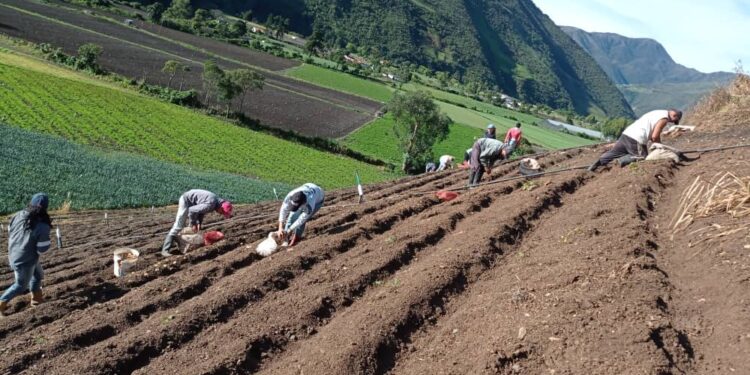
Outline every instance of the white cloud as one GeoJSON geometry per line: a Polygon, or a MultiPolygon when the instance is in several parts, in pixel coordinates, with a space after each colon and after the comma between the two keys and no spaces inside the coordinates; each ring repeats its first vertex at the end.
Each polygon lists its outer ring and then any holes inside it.
{"type": "Polygon", "coordinates": [[[679,1],[675,0],[578,0],[574,1],[552,0],[534,0],[535,4],[558,24],[578,27],[588,31],[617,33],[629,37],[645,37],[655,39],[664,45],[667,50],[678,63],[704,71],[732,71],[736,60],[741,60],[750,65],[750,38],[744,37],[750,34],[750,0],[679,1]]]}

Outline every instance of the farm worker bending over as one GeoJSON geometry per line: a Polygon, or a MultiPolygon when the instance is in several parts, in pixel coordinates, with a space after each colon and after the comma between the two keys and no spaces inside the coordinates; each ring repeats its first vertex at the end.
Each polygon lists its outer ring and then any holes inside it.
{"type": "Polygon", "coordinates": [[[489,176],[493,165],[497,160],[503,160],[507,158],[506,144],[498,140],[486,138],[483,138],[476,141],[472,149],[470,164],[471,172],[470,170],[469,186],[475,186],[480,182],[485,170],[489,176]]]}
{"type": "Polygon", "coordinates": [[[434,162],[427,162],[425,168],[425,173],[428,173],[435,172],[437,167],[434,162]]]}
{"type": "Polygon", "coordinates": [[[494,124],[489,124],[485,133],[484,138],[496,139],[496,128],[494,124]]]}
{"type": "Polygon", "coordinates": [[[8,255],[10,267],[14,272],[15,281],[0,297],[0,315],[4,316],[8,307],[8,303],[11,299],[27,290],[31,291],[31,305],[35,306],[44,301],[41,286],[43,275],[43,271],[38,258],[50,248],[50,240],[51,220],[47,212],[49,200],[47,194],[39,193],[33,196],[28,207],[13,216],[8,227],[8,255]]]}
{"type": "Polygon", "coordinates": [[[511,155],[519,144],[520,144],[522,136],[521,125],[520,123],[516,123],[515,127],[508,130],[507,134],[506,132],[505,142],[508,146],[507,155],[511,155]]]}
{"type": "Polygon", "coordinates": [[[615,159],[628,155],[640,157],[646,157],[648,153],[648,142],[661,143],[661,134],[667,124],[672,123],[679,125],[682,115],[681,111],[674,109],[668,110],[657,110],[647,113],[630,125],[625,129],[615,145],[611,150],[605,153],[595,162],[589,167],[589,171],[593,172],[600,166],[605,166],[615,159]]]}
{"type": "Polygon", "coordinates": [[[306,223],[310,219],[318,212],[323,205],[324,201],[324,191],[318,186],[312,183],[308,183],[288,193],[284,200],[280,209],[278,230],[277,234],[280,239],[287,239],[291,233],[291,238],[288,239],[289,246],[293,246],[302,239],[306,223]]]}
{"type": "Polygon", "coordinates": [[[452,169],[453,167],[454,157],[450,155],[444,155],[440,157],[439,161],[439,165],[437,169],[438,172],[447,169],[452,169]]]}
{"type": "Polygon", "coordinates": [[[227,219],[231,218],[233,209],[231,202],[221,199],[214,193],[204,190],[195,189],[187,192],[182,195],[179,200],[179,206],[175,222],[167,236],[163,244],[161,254],[166,257],[171,256],[170,249],[177,236],[183,228],[185,220],[189,219],[193,232],[197,232],[201,230],[204,215],[212,211],[222,214],[227,219]]]}

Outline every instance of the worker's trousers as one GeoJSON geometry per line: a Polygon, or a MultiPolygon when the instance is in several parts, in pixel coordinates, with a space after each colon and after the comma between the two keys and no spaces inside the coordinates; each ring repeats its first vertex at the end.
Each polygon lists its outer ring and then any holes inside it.
{"type": "Polygon", "coordinates": [[[485,171],[485,169],[483,165],[479,165],[479,166],[476,170],[472,169],[470,170],[469,181],[469,186],[472,187],[478,185],[481,181],[482,178],[485,171]]]}
{"type": "MultiPolygon", "coordinates": [[[[320,201],[313,206],[311,211],[305,222],[298,226],[295,230],[295,236],[299,241],[303,236],[306,224],[320,209],[323,205],[324,201],[320,201]]],[[[298,210],[289,215],[284,230],[286,231],[293,226],[303,212],[302,209],[298,209],[298,210]]]]}
{"type": "Polygon", "coordinates": [[[188,207],[184,197],[180,197],[177,215],[176,216],[175,222],[172,227],[168,234],[162,247],[162,250],[168,250],[171,246],[173,241],[184,227],[185,222],[188,218],[188,207]]]}
{"type": "Polygon", "coordinates": [[[18,295],[23,293],[28,290],[34,292],[40,291],[43,277],[43,271],[40,263],[37,261],[36,263],[28,266],[18,267],[14,270],[15,282],[0,296],[0,301],[7,302],[18,295]]]}
{"type": "Polygon", "coordinates": [[[647,156],[647,150],[645,145],[642,145],[633,139],[625,135],[621,135],[614,147],[609,151],[602,155],[599,160],[599,165],[602,166],[609,164],[610,162],[623,156],[629,155],[641,157],[647,156]]]}

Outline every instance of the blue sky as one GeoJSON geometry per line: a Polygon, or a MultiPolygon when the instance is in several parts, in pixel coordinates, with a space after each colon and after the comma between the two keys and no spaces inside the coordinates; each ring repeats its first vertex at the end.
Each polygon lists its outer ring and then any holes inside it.
{"type": "Polygon", "coordinates": [[[704,72],[723,71],[733,71],[737,60],[743,60],[745,70],[750,70],[750,0],[533,0],[536,5],[558,25],[573,26],[589,31],[617,33],[629,37],[640,37],[656,39],[664,46],[676,62],[704,72]]]}

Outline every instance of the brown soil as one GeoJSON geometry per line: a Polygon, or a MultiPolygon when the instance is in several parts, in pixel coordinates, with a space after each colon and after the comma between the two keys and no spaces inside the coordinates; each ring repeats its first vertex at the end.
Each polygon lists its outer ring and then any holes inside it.
{"type": "MultiPolygon", "coordinates": [[[[0,321],[0,373],[59,374],[222,374],[245,373],[284,374],[469,374],[750,373],[747,359],[750,352],[750,238],[746,232],[695,245],[702,237],[687,234],[704,226],[737,224],[729,217],[702,218],[674,240],[669,225],[682,192],[697,175],[713,176],[720,169],[750,175],[750,149],[737,149],[729,152],[708,154],[694,162],[674,166],[667,162],[637,164],[633,167],[607,169],[595,174],[577,171],[541,177],[532,191],[520,180],[502,182],[463,192],[453,201],[442,203],[432,191],[465,185],[466,170],[432,174],[367,187],[367,201],[359,206],[353,190],[330,192],[326,206],[310,224],[307,238],[292,249],[261,259],[253,248],[274,229],[276,202],[239,207],[236,219],[215,223],[228,239],[166,260],[157,255],[174,209],[112,211],[108,226],[99,211],[58,216],[68,247],[44,255],[46,304],[31,309],[25,297],[12,301],[9,316],[0,321]],[[112,273],[112,250],[132,246],[142,254],[132,272],[119,280],[112,273]]],[[[554,153],[538,159],[546,170],[588,164],[600,154],[601,148],[554,153]]],[[[747,142],[747,130],[677,140],[685,148],[747,142]]],[[[517,161],[498,168],[492,179],[518,175],[517,161]]],[[[13,277],[5,265],[0,270],[4,287],[13,277]]]]}
{"type": "MultiPolygon", "coordinates": [[[[68,9],[24,0],[2,0],[0,4],[1,33],[36,43],[46,43],[62,48],[65,53],[75,55],[81,44],[93,43],[104,47],[98,62],[107,70],[134,79],[143,79],[148,83],[166,86],[170,77],[161,70],[167,60],[177,60],[189,66],[192,70],[173,80],[172,87],[177,88],[184,79],[184,89],[193,89],[203,93],[202,63],[213,58],[223,69],[232,69],[260,67],[271,70],[282,70],[298,65],[298,63],[236,46],[152,25],[142,24],[147,30],[142,30],[68,9]],[[74,27],[59,22],[75,25],[74,27]]],[[[383,105],[371,100],[320,87],[270,72],[264,72],[266,83],[265,89],[247,94],[243,113],[265,125],[298,132],[304,135],[334,138],[348,134],[374,118],[374,114],[383,105]]]]}

